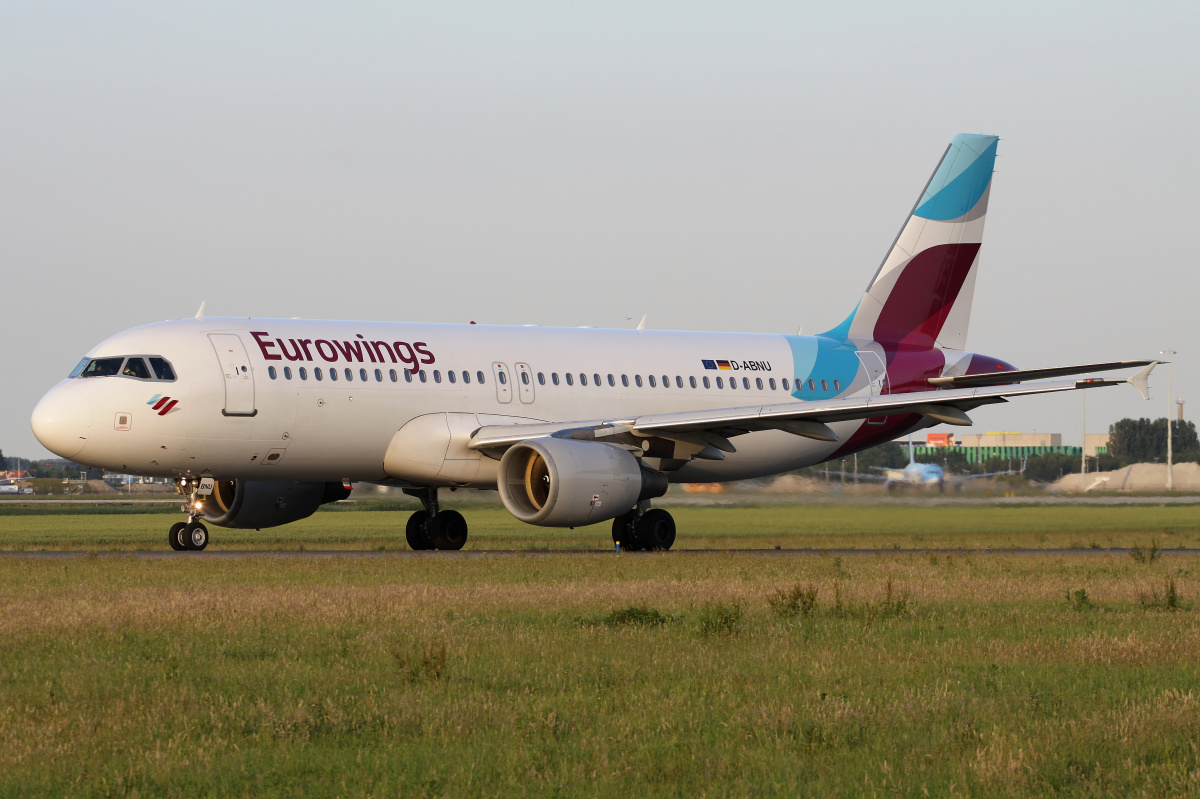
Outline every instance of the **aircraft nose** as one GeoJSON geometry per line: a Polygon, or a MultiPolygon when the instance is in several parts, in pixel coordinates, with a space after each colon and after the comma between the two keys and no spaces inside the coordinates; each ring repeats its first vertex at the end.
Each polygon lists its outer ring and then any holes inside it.
{"type": "Polygon", "coordinates": [[[88,400],[72,387],[62,386],[51,390],[35,407],[31,420],[33,432],[42,445],[61,457],[70,459],[82,450],[90,434],[91,408],[88,400]]]}

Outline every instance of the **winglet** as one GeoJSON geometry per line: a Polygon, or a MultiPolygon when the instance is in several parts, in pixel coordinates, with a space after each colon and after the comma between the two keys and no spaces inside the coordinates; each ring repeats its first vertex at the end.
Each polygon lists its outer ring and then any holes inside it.
{"type": "Polygon", "coordinates": [[[1135,387],[1143,399],[1149,400],[1148,380],[1151,373],[1160,362],[1154,361],[1131,377],[1126,381],[1135,387]]]}
{"type": "Polygon", "coordinates": [[[195,319],[200,320],[204,320],[206,302],[203,300],[195,316],[195,319]]]}

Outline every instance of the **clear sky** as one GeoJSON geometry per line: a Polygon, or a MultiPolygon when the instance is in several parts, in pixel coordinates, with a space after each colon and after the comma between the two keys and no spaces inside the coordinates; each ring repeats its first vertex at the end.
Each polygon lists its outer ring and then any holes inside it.
{"type": "MultiPolygon", "coordinates": [[[[8,345],[0,349],[0,446],[7,455],[44,456],[28,425],[36,401],[102,338],[138,324],[193,315],[203,299],[210,315],[632,326],[646,312],[650,328],[814,333],[834,326],[853,308],[949,140],[960,131],[1002,136],[968,346],[1025,367],[1148,357],[1175,348],[1175,394],[1195,391],[1197,363],[1197,187],[1200,183],[1200,4],[1193,2],[838,3],[562,2],[331,3],[325,2],[0,2],[0,321],[8,345]]],[[[1078,443],[1080,400],[1077,393],[977,410],[974,429],[1058,432],[1078,443]]],[[[1151,404],[1124,387],[1088,393],[1089,431],[1101,431],[1121,416],[1164,415],[1165,370],[1154,378],[1151,404]]]]}

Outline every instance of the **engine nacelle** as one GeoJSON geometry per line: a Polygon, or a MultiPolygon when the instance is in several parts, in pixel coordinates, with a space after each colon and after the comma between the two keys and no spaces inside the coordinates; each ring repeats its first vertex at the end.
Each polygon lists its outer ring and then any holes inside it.
{"type": "Polygon", "coordinates": [[[202,517],[207,522],[221,527],[247,529],[259,529],[287,524],[310,516],[323,504],[347,498],[351,491],[340,483],[311,482],[252,481],[233,480],[216,482],[212,495],[205,501],[202,517]]]}
{"type": "Polygon", "coordinates": [[[519,520],[535,525],[568,527],[588,525],[614,518],[632,509],[641,500],[664,495],[669,485],[666,475],[642,467],[638,459],[625,449],[604,443],[553,438],[535,438],[512,446],[504,453],[499,466],[498,489],[506,509],[519,520]]]}

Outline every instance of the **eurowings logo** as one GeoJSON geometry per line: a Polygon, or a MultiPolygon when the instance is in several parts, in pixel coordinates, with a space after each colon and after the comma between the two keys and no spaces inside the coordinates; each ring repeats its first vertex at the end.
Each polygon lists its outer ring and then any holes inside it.
{"type": "Polygon", "coordinates": [[[168,396],[164,396],[160,394],[155,394],[146,404],[152,406],[151,409],[158,412],[158,415],[164,416],[173,410],[179,401],[168,396]]]}

